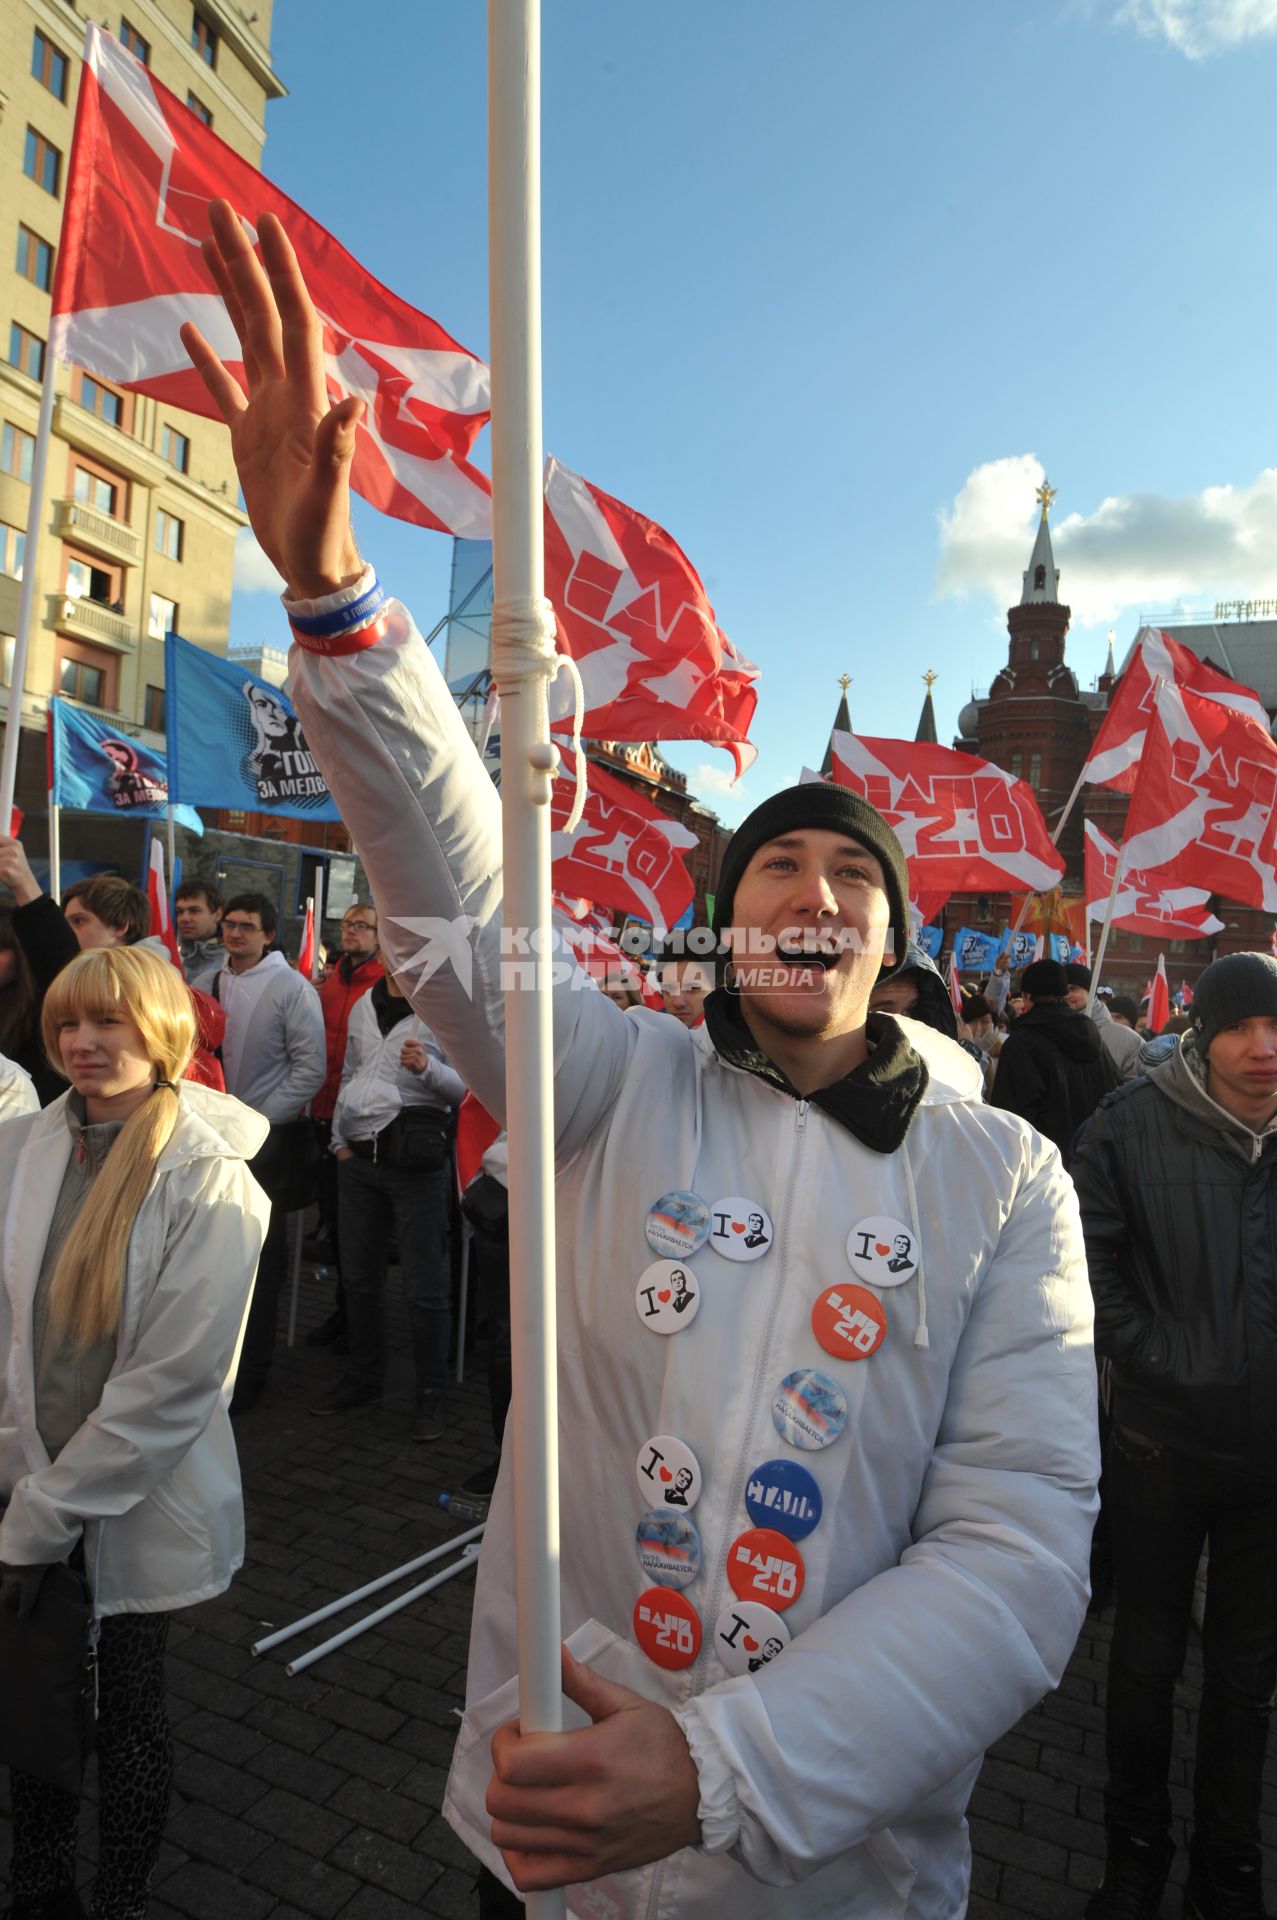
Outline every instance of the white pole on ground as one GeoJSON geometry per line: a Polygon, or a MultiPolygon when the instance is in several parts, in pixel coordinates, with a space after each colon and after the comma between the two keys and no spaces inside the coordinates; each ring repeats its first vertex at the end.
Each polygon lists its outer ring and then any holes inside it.
{"type": "Polygon", "coordinates": [[[25,673],[33,615],[44,507],[44,496],[55,392],[55,371],[57,360],[52,337],[45,348],[43,381],[31,477],[23,566],[10,675],[8,705],[3,752],[0,756],[0,830],[9,834],[16,787],[25,673]]]}
{"type": "MultiPolygon", "coordinates": [[[[502,779],[504,910],[505,926],[528,930],[533,956],[550,929],[550,787],[556,756],[548,741],[547,686],[555,668],[553,614],[544,597],[540,317],[540,13],[538,0],[488,0],[488,59],[490,330],[492,398],[493,547],[492,666],[502,706],[502,779]]],[[[505,1005],[511,1273],[512,1401],[520,1718],[524,1731],[556,1732],[562,1729],[554,1238],[552,1031],[548,968],[534,961],[535,985],[506,983],[505,1005]]],[[[557,1891],[529,1896],[531,1920],[563,1920],[565,1896],[557,1891]]]]}
{"type": "Polygon", "coordinates": [[[461,1559],[332,1637],[286,1665],[285,1671],[291,1677],[303,1672],[328,1654],[368,1631],[426,1594],[459,1575],[473,1570],[477,1566],[478,1546],[472,1545],[466,1548],[461,1559]]]}
{"type": "Polygon", "coordinates": [[[254,1656],[259,1656],[310,1627],[318,1624],[412,1573],[481,1537],[487,1522],[483,1522],[366,1584],[340,1599],[324,1606],[252,1644],[251,1651],[254,1656]]]}

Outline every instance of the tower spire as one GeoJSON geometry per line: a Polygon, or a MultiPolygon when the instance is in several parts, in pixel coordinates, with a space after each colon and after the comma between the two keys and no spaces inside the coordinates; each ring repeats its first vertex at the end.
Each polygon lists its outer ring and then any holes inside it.
{"type": "Polygon", "coordinates": [[[1057,492],[1045,480],[1035,491],[1035,498],[1041,503],[1041,516],[1028,568],[1024,573],[1021,605],[1042,604],[1058,604],[1059,572],[1054,563],[1048,518],[1049,509],[1057,492]]]}
{"type": "Polygon", "coordinates": [[[914,742],[934,744],[938,743],[938,736],[932,696],[932,688],[938,677],[931,669],[921,675],[926,686],[926,692],[914,742]]]}
{"type": "Polygon", "coordinates": [[[847,691],[852,683],[852,677],[843,672],[837,682],[841,690],[841,697],[820,769],[822,776],[827,778],[832,776],[833,768],[833,737],[835,732],[844,732],[849,733],[853,731],[849,712],[847,691]]]}

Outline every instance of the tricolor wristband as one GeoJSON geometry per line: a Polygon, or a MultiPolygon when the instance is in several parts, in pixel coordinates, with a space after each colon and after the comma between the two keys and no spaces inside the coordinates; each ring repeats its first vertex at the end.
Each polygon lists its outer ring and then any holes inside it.
{"type": "Polygon", "coordinates": [[[374,576],[373,585],[356,599],[341,607],[322,614],[305,616],[290,612],[290,624],[299,638],[324,639],[339,638],[366,626],[374,620],[387,598],[385,590],[374,576]]]}
{"type": "Polygon", "coordinates": [[[296,643],[302,650],[329,657],[348,656],[371,647],[384,637],[389,627],[389,613],[382,613],[360,628],[344,633],[318,636],[302,630],[295,620],[290,622],[296,643]]]}

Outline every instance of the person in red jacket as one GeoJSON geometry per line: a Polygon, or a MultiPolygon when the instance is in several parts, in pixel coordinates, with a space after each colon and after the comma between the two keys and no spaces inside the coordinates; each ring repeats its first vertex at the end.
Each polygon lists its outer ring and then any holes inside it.
{"type": "Polygon", "coordinates": [[[328,1237],[332,1263],[338,1275],[334,1311],[305,1337],[307,1345],[345,1351],[346,1309],[340,1274],[337,1216],[338,1203],[337,1164],[329,1150],[332,1122],[344,1063],[349,1016],[356,1001],[385,975],[379,954],[377,913],[372,903],[351,902],[340,924],[340,958],[318,987],[325,1026],[328,1076],[310,1106],[322,1149],[320,1203],[323,1229],[328,1237]]]}

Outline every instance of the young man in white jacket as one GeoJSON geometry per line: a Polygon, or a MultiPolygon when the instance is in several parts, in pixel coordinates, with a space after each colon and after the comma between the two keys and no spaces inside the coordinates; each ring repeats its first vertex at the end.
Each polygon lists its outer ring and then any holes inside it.
{"type": "MultiPolygon", "coordinates": [[[[718,900],[725,926],[828,935],[838,950],[831,964],[782,965],[757,989],[749,938],[735,949],[739,996],[715,993],[702,1028],[615,1007],[566,968],[555,1006],[565,1691],[593,1724],[555,1737],[518,1735],[509,1471],[500,1474],[481,1561],[466,1713],[444,1811],[490,1872],[483,1911],[501,1913],[505,1887],[567,1886],[571,1912],[684,1920],[787,1920],[810,1916],[952,1920],[965,1910],[970,1856],[962,1813],[984,1749],[1059,1679],[1083,1615],[1097,1464],[1090,1306],[1073,1193],[1054,1150],[1017,1118],[979,1105],[977,1066],[941,1035],[865,1011],[889,932],[903,952],[906,902],[900,847],[874,810],[824,787],[795,789],[760,808],[734,839],[718,900]]],[[[346,487],[359,402],[327,407],[320,330],[281,226],[266,215],[257,226],[269,281],[230,209],[217,206],[206,254],[245,346],[249,401],[194,328],[183,337],[226,417],[257,537],[288,582],[290,616],[313,629],[292,655],[292,687],[310,741],[373,878],[388,952],[467,1082],[494,1114],[503,1112],[499,805],[433,661],[397,603],[335,641],[329,614],[367,599],[369,580],[350,533],[346,487]],[[443,965],[423,966],[423,922],[465,929],[443,965]]]]}
{"type": "MultiPolygon", "coordinates": [[[[191,983],[217,998],[226,1020],[221,1056],[227,1091],[262,1115],[275,1131],[300,1118],[326,1075],[326,1044],[321,1006],[316,991],[275,946],[277,919],[274,903],[266,895],[252,892],[237,895],[225,905],[221,929],[227,955],[226,963],[191,983]]],[[[272,1189],[275,1167],[290,1156],[269,1139],[254,1169],[272,1200],[271,1223],[259,1263],[256,1287],[246,1329],[232,1411],[238,1415],[252,1409],[264,1389],[274,1351],[279,1297],[287,1262],[287,1209],[272,1189]]]]}

